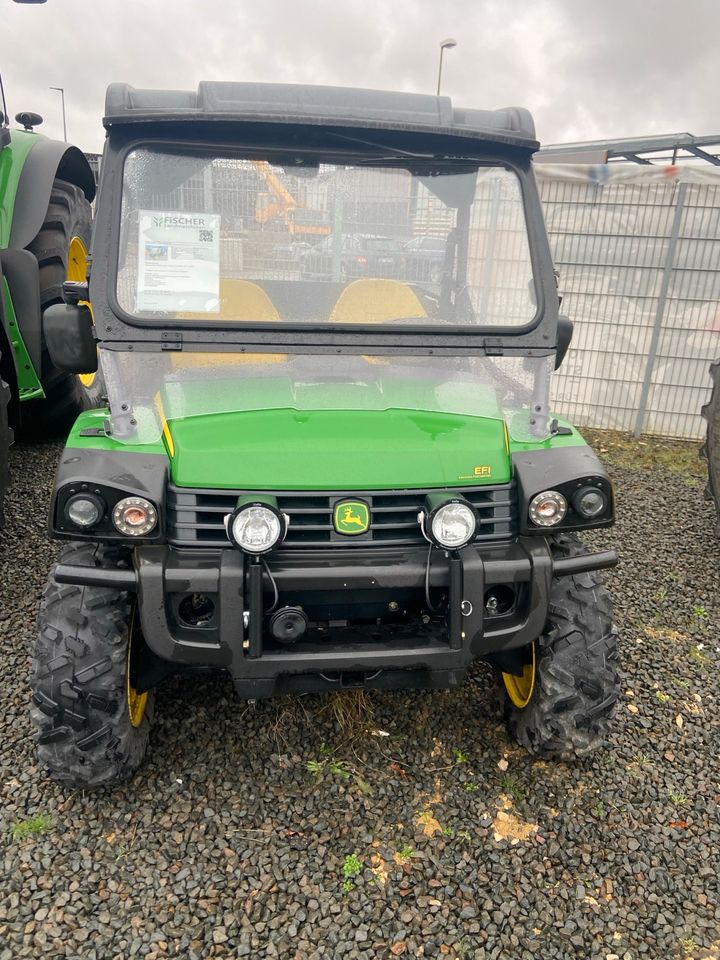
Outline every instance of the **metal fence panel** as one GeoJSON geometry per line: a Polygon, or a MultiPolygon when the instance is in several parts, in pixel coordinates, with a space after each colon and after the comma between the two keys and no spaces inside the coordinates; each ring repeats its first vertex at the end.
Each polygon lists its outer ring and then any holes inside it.
{"type": "Polygon", "coordinates": [[[575,336],[563,366],[554,377],[553,408],[580,425],[676,437],[699,438],[705,432],[699,410],[709,394],[708,364],[720,355],[720,170],[690,167],[563,165],[541,164],[536,169],[563,300],[563,310],[575,323],[575,336]]]}

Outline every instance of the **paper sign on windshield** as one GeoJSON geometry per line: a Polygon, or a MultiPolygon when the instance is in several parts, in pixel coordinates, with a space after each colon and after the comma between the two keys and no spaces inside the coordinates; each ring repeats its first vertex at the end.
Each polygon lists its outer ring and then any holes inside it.
{"type": "Polygon", "coordinates": [[[137,309],[142,310],[177,312],[191,311],[214,313],[220,311],[219,288],[219,249],[220,215],[203,213],[140,210],[139,215],[139,229],[137,309]]]}

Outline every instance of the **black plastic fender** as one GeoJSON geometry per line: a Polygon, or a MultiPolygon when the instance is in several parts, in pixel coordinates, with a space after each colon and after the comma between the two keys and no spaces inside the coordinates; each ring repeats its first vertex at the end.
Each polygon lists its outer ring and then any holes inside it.
{"type": "Polygon", "coordinates": [[[44,221],[54,180],[60,178],[81,188],[89,202],[93,200],[96,192],[94,175],[84,154],[77,148],[63,142],[49,140],[38,137],[37,142],[29,152],[20,177],[15,204],[9,244],[11,248],[22,249],[28,246],[40,231],[44,221]]]}
{"type": "MultiPolygon", "coordinates": [[[[0,252],[0,262],[2,266],[2,274],[7,281],[18,326],[32,363],[36,371],[40,372],[42,355],[42,333],[38,261],[32,253],[23,249],[7,249],[0,252]]],[[[7,317],[3,308],[2,317],[7,339],[12,340],[7,317]]]]}
{"type": "Polygon", "coordinates": [[[512,455],[513,471],[518,487],[519,532],[524,535],[546,536],[570,530],[582,530],[611,526],[614,522],[614,501],[612,484],[603,465],[593,450],[587,444],[550,449],[544,448],[532,451],[518,452],[512,455]],[[565,496],[569,504],[566,516],[557,527],[537,527],[530,522],[528,517],[529,503],[534,496],[545,490],[556,490],[565,496]],[[608,507],[595,519],[589,520],[578,515],[573,509],[572,498],[574,492],[587,484],[598,487],[605,495],[608,507]]]}

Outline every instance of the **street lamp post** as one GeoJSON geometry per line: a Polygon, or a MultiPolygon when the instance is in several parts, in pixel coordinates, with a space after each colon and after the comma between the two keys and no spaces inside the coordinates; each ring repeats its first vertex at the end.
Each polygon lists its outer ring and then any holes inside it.
{"type": "Polygon", "coordinates": [[[450,49],[457,46],[457,41],[452,38],[444,39],[440,44],[440,50],[437,85],[437,95],[440,96],[442,74],[443,56],[445,49],[450,49]]]}
{"type": "Polygon", "coordinates": [[[50,89],[60,92],[61,96],[62,104],[63,132],[63,138],[66,143],[67,141],[66,118],[64,88],[60,87],[50,87],[50,89]]]}

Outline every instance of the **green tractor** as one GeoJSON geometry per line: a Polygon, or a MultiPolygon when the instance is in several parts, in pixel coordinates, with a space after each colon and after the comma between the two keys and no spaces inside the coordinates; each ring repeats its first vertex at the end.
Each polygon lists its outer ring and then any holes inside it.
{"type": "Polygon", "coordinates": [[[51,140],[32,132],[43,118],[31,112],[17,113],[16,120],[24,129],[10,129],[3,92],[0,131],[0,283],[0,526],[3,518],[3,502],[8,483],[8,453],[14,433],[37,437],[66,434],[79,411],[100,397],[92,397],[92,379],[82,379],[54,368],[48,355],[42,329],[42,315],[44,308],[62,301],[62,284],[66,279],[82,281],[86,276],[88,247],[90,243],[91,203],[95,194],[95,180],[88,162],[80,150],[66,143],[51,140]]]}
{"type": "Polygon", "coordinates": [[[243,699],[346,689],[453,688],[461,684],[476,659],[496,671],[512,735],[538,757],[573,759],[597,749],[605,740],[618,695],[616,630],[599,571],[617,563],[616,552],[587,550],[577,534],[614,523],[613,489],[603,466],[575,428],[549,410],[549,381],[570,343],[572,324],[560,317],[554,270],[531,162],[538,145],[528,111],[456,109],[448,98],[366,90],[249,83],[203,83],[193,92],[148,91],[112,84],[106,99],[106,139],[88,282],[65,283],[65,303],[45,310],[44,326],[53,365],[71,375],[99,369],[109,405],[79,415],[60,461],[50,511],[50,536],[67,542],[42,598],[32,670],[32,710],[41,767],[57,781],[80,787],[104,786],[130,778],[146,754],[157,684],[175,672],[225,670],[243,699]],[[294,236],[283,221],[259,223],[255,214],[269,175],[332,228],[314,244],[294,236]],[[302,269],[309,256],[322,268],[302,269]]]}

